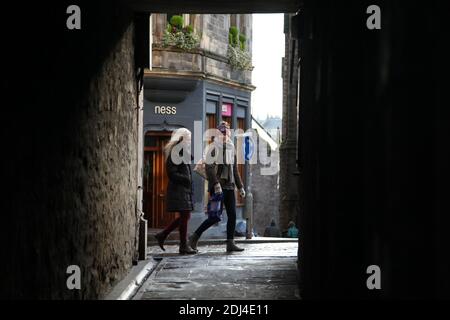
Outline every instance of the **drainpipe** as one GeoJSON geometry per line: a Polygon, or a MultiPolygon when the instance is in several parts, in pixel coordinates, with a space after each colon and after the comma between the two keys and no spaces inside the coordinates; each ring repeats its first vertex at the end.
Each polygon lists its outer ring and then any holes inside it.
{"type": "MultiPolygon", "coordinates": [[[[247,186],[245,202],[245,206],[246,228],[246,239],[252,239],[253,235],[253,205],[252,182],[252,170],[251,172],[252,161],[246,161],[247,183],[246,181],[247,186]]],[[[252,128],[251,101],[250,98],[248,106],[246,110],[246,119],[247,123],[246,128],[252,128]]]]}
{"type": "MultiPolygon", "coordinates": [[[[251,188],[252,182],[252,174],[250,168],[249,169],[248,179],[247,186],[247,194],[245,200],[245,206],[246,228],[246,239],[252,239],[253,233],[252,234],[253,226],[253,197],[251,188]]],[[[247,165],[250,166],[250,164],[247,165]]]]}

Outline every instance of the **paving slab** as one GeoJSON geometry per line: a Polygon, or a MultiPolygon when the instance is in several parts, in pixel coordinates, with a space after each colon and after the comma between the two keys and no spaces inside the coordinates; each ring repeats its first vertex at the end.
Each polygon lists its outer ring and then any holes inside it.
{"type": "Polygon", "coordinates": [[[199,246],[199,255],[178,255],[178,245],[167,245],[165,253],[157,246],[149,247],[149,258],[153,258],[158,264],[134,297],[137,300],[175,300],[179,299],[188,300],[281,300],[299,300],[297,261],[297,243],[292,242],[280,243],[268,243],[255,243],[239,244],[247,250],[242,252],[226,253],[224,244],[216,244],[199,246]]]}

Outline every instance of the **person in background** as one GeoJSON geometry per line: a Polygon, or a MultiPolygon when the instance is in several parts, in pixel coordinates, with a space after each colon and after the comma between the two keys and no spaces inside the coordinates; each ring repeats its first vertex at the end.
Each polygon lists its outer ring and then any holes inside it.
{"type": "Polygon", "coordinates": [[[191,155],[183,155],[183,152],[191,150],[191,133],[188,129],[180,128],[173,132],[170,141],[165,147],[166,169],[169,180],[167,188],[167,212],[176,212],[180,215],[161,232],[155,235],[159,245],[164,252],[164,242],[169,234],[178,227],[179,229],[180,239],[179,254],[194,254],[198,252],[192,249],[187,242],[187,228],[193,206],[192,195],[192,177],[190,165],[191,155]],[[171,152],[176,147],[177,152],[171,152]]]}
{"type": "Polygon", "coordinates": [[[288,225],[288,230],[287,237],[290,238],[298,238],[298,232],[299,232],[295,225],[296,224],[292,221],[290,221],[288,225]]]}
{"type": "Polygon", "coordinates": [[[264,237],[281,237],[281,233],[278,227],[277,227],[275,222],[272,218],[270,226],[266,227],[264,234],[264,237]]]}

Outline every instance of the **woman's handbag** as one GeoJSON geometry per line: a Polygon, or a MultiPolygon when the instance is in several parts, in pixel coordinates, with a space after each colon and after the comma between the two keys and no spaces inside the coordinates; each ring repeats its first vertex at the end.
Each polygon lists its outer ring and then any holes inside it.
{"type": "Polygon", "coordinates": [[[204,160],[202,159],[195,165],[194,169],[194,173],[195,172],[201,176],[202,178],[207,179],[205,164],[204,160]]]}
{"type": "Polygon", "coordinates": [[[217,194],[210,195],[208,201],[207,206],[207,210],[208,218],[213,219],[220,221],[221,221],[222,212],[223,208],[223,193],[215,193],[217,194]]]}

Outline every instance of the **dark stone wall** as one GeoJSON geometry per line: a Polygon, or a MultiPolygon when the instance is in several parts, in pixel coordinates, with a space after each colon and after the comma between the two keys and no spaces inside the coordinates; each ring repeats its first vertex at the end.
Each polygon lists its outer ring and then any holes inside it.
{"type": "Polygon", "coordinates": [[[136,205],[137,175],[137,89],[134,45],[133,14],[118,1],[76,1],[81,8],[81,30],[67,30],[66,25],[68,0],[58,4],[13,5],[8,15],[1,18],[3,50],[1,84],[3,109],[2,114],[1,139],[8,156],[1,156],[1,173],[3,188],[1,206],[2,219],[1,228],[2,257],[1,270],[1,297],[14,298],[39,298],[87,299],[102,297],[112,283],[120,279],[131,265],[136,253],[137,229],[136,205]],[[66,286],[66,268],[70,265],[79,265],[81,269],[81,290],[69,291],[66,286]]]}
{"type": "Polygon", "coordinates": [[[279,200],[279,225],[281,230],[286,230],[290,221],[296,222],[299,209],[299,193],[297,167],[297,131],[298,113],[297,109],[298,89],[298,64],[293,62],[298,61],[298,41],[291,36],[289,30],[292,30],[290,19],[291,14],[285,14],[285,55],[283,59],[282,75],[283,79],[283,95],[282,140],[280,146],[280,177],[279,200]]]}
{"type": "Polygon", "coordinates": [[[299,133],[301,206],[300,211],[300,257],[302,292],[304,298],[332,297],[341,298],[449,298],[450,286],[449,232],[448,183],[448,125],[443,124],[448,117],[449,97],[444,88],[448,87],[448,51],[446,43],[447,23],[444,17],[444,1],[430,1],[425,4],[390,1],[376,1],[382,11],[382,29],[373,31],[366,29],[366,8],[373,3],[369,1],[351,1],[346,3],[325,1],[306,1],[294,32],[299,36],[301,64],[299,109],[300,113],[299,133]],[[373,264],[381,267],[381,290],[369,291],[366,286],[366,268],[373,264]]]}

